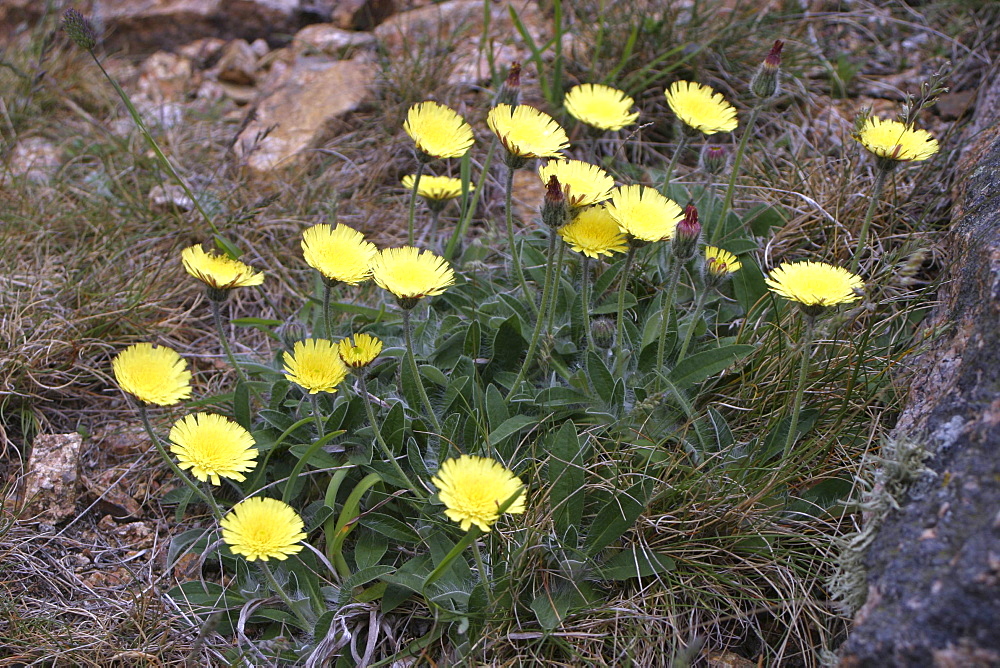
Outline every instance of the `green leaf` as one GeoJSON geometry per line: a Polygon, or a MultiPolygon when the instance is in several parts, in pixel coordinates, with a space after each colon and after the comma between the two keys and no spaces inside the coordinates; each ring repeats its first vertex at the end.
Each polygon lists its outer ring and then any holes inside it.
{"type": "Polygon", "coordinates": [[[571,527],[579,531],[582,522],[584,507],[584,489],[585,479],[584,444],[581,443],[575,426],[571,420],[567,420],[551,439],[548,445],[550,455],[547,467],[547,481],[550,487],[549,496],[556,532],[559,537],[565,536],[571,527]]]}
{"type": "Polygon", "coordinates": [[[280,341],[281,337],[275,333],[273,328],[282,325],[282,321],[262,318],[247,317],[232,319],[231,323],[238,326],[251,327],[257,329],[276,341],[280,341]]]}
{"type": "Polygon", "coordinates": [[[485,405],[489,428],[494,429],[498,427],[509,418],[509,412],[508,407],[503,395],[495,385],[491,384],[487,388],[485,394],[485,405]]]}
{"type": "Polygon", "coordinates": [[[437,385],[443,387],[448,386],[448,380],[444,373],[436,367],[429,365],[421,365],[419,368],[421,375],[437,385]]]}
{"type": "Polygon", "coordinates": [[[558,628],[571,609],[586,605],[586,598],[577,591],[574,583],[562,582],[550,592],[542,591],[534,598],[530,606],[542,628],[549,631],[558,628]]]}
{"type": "Polygon", "coordinates": [[[742,268],[734,274],[732,280],[735,297],[745,312],[749,313],[753,307],[768,291],[763,275],[756,263],[750,255],[740,257],[742,268]]]}
{"type": "Polygon", "coordinates": [[[733,239],[723,242],[720,246],[724,249],[736,255],[740,255],[749,252],[759,250],[759,243],[751,239],[733,239]]]}
{"type": "Polygon", "coordinates": [[[491,432],[488,437],[488,443],[493,447],[498,447],[509,437],[519,432],[523,428],[537,424],[537,418],[523,415],[516,415],[504,421],[499,427],[498,427],[491,432]]]}
{"type": "Polygon", "coordinates": [[[615,381],[612,375],[605,364],[595,352],[590,351],[587,356],[587,371],[590,382],[597,394],[605,404],[610,404],[613,398],[615,381]]]}
{"type": "Polygon", "coordinates": [[[634,546],[621,550],[616,550],[614,555],[605,561],[600,568],[601,579],[620,581],[642,576],[646,577],[674,570],[676,566],[675,561],[666,554],[651,552],[639,546],[634,546]]]}
{"type": "Polygon", "coordinates": [[[463,348],[464,355],[474,359],[480,357],[481,339],[481,327],[478,320],[472,320],[469,326],[465,333],[463,348]]]}
{"type": "Polygon", "coordinates": [[[715,438],[715,443],[717,450],[723,450],[733,444],[735,440],[731,430],[723,415],[713,407],[709,407],[706,418],[710,425],[715,438]]]}
{"type": "Polygon", "coordinates": [[[609,545],[623,536],[632,526],[644,510],[653,488],[653,480],[645,479],[623,492],[618,492],[598,513],[591,525],[584,547],[586,553],[593,556],[609,545]]]}
{"type": "Polygon", "coordinates": [[[419,543],[421,539],[417,533],[406,523],[390,515],[369,511],[360,517],[360,524],[371,531],[376,532],[394,541],[413,544],[419,543]]]}
{"type": "Polygon", "coordinates": [[[238,380],[234,393],[233,402],[233,406],[235,421],[246,430],[252,429],[252,420],[250,408],[249,391],[246,383],[238,380]]]}
{"type": "MultiPolygon", "coordinates": [[[[788,217],[784,210],[779,207],[768,205],[759,205],[745,214],[744,218],[748,227],[755,236],[763,237],[768,235],[772,227],[784,227],[787,222],[788,217]]],[[[731,250],[726,246],[726,250],[731,250]]]]}
{"type": "Polygon", "coordinates": [[[755,349],[753,345],[737,344],[722,347],[698,353],[687,358],[681,362],[669,373],[668,378],[677,389],[685,389],[702,381],[732,365],[736,361],[750,354],[755,349]]]}
{"type": "Polygon", "coordinates": [[[359,536],[354,548],[354,557],[356,566],[359,571],[372,567],[377,566],[388,549],[388,542],[384,536],[375,532],[363,532],[359,536]]]}
{"type": "Polygon", "coordinates": [[[513,370],[518,368],[521,358],[526,353],[527,343],[523,338],[520,331],[520,321],[516,315],[504,321],[497,330],[492,342],[493,355],[490,365],[491,373],[495,374],[501,370],[513,370]]]}

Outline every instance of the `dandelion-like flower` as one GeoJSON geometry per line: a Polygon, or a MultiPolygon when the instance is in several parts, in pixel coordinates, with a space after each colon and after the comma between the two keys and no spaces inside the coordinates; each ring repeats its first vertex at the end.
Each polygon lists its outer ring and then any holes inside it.
{"type": "Polygon", "coordinates": [[[540,167],[538,173],[543,183],[548,183],[552,175],[556,176],[562,188],[569,206],[574,207],[587,206],[601,202],[609,198],[611,190],[614,186],[614,179],[604,170],[594,165],[578,160],[550,160],[540,167]]]}
{"type": "Polygon", "coordinates": [[[403,128],[414,141],[422,161],[427,162],[434,158],[456,158],[464,156],[474,142],[473,131],[460,115],[448,107],[432,101],[425,101],[412,106],[409,110],[403,128]]]}
{"type": "Polygon", "coordinates": [[[222,538],[234,554],[243,555],[248,561],[273,559],[284,560],[290,555],[298,553],[304,547],[299,543],[307,537],[302,519],[291,506],[279,500],[261,497],[254,497],[238,503],[221,521],[222,538]]]}
{"type": "Polygon", "coordinates": [[[260,285],[264,279],[264,274],[255,271],[243,262],[211,252],[206,252],[199,244],[184,249],[181,254],[182,262],[185,269],[192,276],[203,282],[212,290],[224,292],[233,288],[260,285]]]}
{"type": "MultiPolygon", "coordinates": [[[[417,194],[428,200],[445,201],[459,197],[462,193],[462,180],[454,177],[422,175],[418,185],[417,194]]],[[[402,186],[409,190],[413,189],[415,175],[405,175],[402,180],[402,186]]],[[[469,191],[474,190],[474,184],[469,184],[469,191]]]]}
{"type": "Polygon", "coordinates": [[[567,112],[579,121],[602,130],[618,130],[635,122],[639,116],[638,112],[629,112],[634,103],[633,98],[628,96],[622,91],[608,86],[597,84],[582,84],[573,87],[565,94],[564,105],[567,112]]]}
{"type": "Polygon", "coordinates": [[[905,161],[920,161],[928,159],[939,150],[938,142],[926,131],[907,126],[901,122],[870,117],[855,137],[866,149],[877,157],[896,162],[905,161]]]}
{"type": "Polygon", "coordinates": [[[285,353],[284,369],[288,379],[305,389],[311,394],[322,392],[336,393],[336,388],[347,376],[349,370],[339,355],[339,349],[333,342],[323,339],[308,339],[294,343],[291,355],[285,353]]]}
{"type": "Polygon", "coordinates": [[[178,466],[182,469],[190,469],[195,478],[201,481],[211,480],[211,484],[220,486],[222,477],[241,481],[245,480],[244,472],[251,471],[255,466],[258,452],[255,447],[255,440],[249,432],[234,421],[219,415],[204,413],[197,413],[183,418],[175,423],[169,433],[169,439],[172,443],[170,451],[177,456],[178,466]]]}
{"type": "Polygon", "coordinates": [[[327,224],[318,224],[303,231],[301,246],[306,263],[320,272],[326,280],[354,285],[370,278],[370,264],[377,251],[376,246],[365,240],[361,233],[343,224],[332,227],[327,224]]]}
{"type": "Polygon", "coordinates": [[[598,258],[602,255],[610,256],[614,253],[626,252],[628,245],[627,239],[618,224],[603,205],[584,208],[574,220],[559,229],[559,233],[572,250],[593,258],[598,258]]]}
{"type": "Polygon", "coordinates": [[[525,510],[523,486],[519,478],[495,460],[476,456],[463,455],[456,459],[450,459],[444,462],[432,482],[439,490],[438,496],[445,506],[445,513],[448,518],[459,523],[462,530],[467,530],[474,524],[486,533],[499,518],[499,507],[517,493],[522,492],[505,512],[521,515],[525,510]]]}
{"type": "Polygon", "coordinates": [[[497,136],[508,153],[519,159],[550,157],[560,157],[563,151],[569,148],[569,141],[563,128],[550,116],[530,106],[524,105],[512,106],[505,104],[500,104],[490,110],[487,119],[488,126],[497,136]]]}
{"type": "Polygon", "coordinates": [[[148,343],[139,343],[128,347],[116,356],[112,362],[113,371],[120,388],[144,402],[164,406],[172,405],[191,396],[191,374],[180,355],[169,347],[156,347],[148,343]]]}
{"type": "Polygon", "coordinates": [[[736,255],[723,249],[712,246],[706,246],[705,250],[706,268],[710,275],[721,276],[726,276],[740,270],[742,266],[736,255]]]}
{"type": "Polygon", "coordinates": [[[735,108],[725,100],[721,93],[717,93],[712,88],[693,82],[679,81],[672,84],[665,94],[668,105],[678,118],[691,127],[707,135],[719,132],[730,132],[737,127],[737,116],[735,108]]]}
{"type": "Polygon", "coordinates": [[[683,211],[677,203],[665,197],[654,189],[639,185],[631,185],[617,188],[612,191],[610,203],[606,204],[608,212],[618,224],[622,232],[630,235],[639,241],[652,242],[669,239],[674,235],[677,225],[684,217],[683,211]]]}
{"type": "Polygon", "coordinates": [[[383,345],[382,341],[376,337],[365,333],[358,333],[340,341],[338,345],[339,354],[343,362],[348,366],[356,369],[370,365],[382,351],[383,345]]]}
{"type": "Polygon", "coordinates": [[[860,292],[864,287],[864,282],[860,277],[843,268],[820,262],[808,261],[801,261],[794,263],[784,263],[773,269],[766,278],[766,284],[771,291],[789,300],[799,303],[808,315],[817,315],[826,307],[843,303],[850,303],[860,299],[860,292]]]}
{"type": "Polygon", "coordinates": [[[445,259],[431,252],[410,246],[386,249],[377,254],[372,263],[373,278],[377,284],[397,297],[404,308],[412,308],[420,298],[440,294],[455,281],[454,272],[445,259]]]}

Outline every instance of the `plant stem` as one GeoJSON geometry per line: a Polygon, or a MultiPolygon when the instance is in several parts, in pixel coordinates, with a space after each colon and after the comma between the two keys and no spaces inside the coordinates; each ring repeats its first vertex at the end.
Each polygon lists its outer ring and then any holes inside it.
{"type": "Polygon", "coordinates": [[[162,459],[171,469],[176,476],[189,488],[209,506],[217,520],[222,518],[223,513],[212,496],[201,489],[199,485],[194,481],[174,462],[169,453],[154,431],[149,420],[148,414],[145,404],[140,403],[138,408],[142,424],[162,459]]]}
{"type": "Polygon", "coordinates": [[[761,110],[761,105],[757,104],[752,108],[750,117],[741,136],[740,142],[732,165],[730,177],[720,214],[716,220],[716,224],[711,233],[710,245],[717,245],[720,233],[725,226],[727,217],[732,203],[740,167],[745,153],[749,138],[761,110]]]}
{"type": "Polygon", "coordinates": [[[619,290],[617,310],[617,328],[615,344],[616,346],[616,368],[621,365],[623,358],[623,352],[625,347],[624,332],[624,308],[625,296],[627,289],[628,274],[636,253],[636,246],[630,242],[619,280],[619,290]]]}
{"type": "Polygon", "coordinates": [[[590,293],[590,259],[587,255],[583,255],[581,266],[582,267],[581,288],[582,318],[585,334],[588,352],[596,350],[591,329],[591,324],[589,311],[590,293]]]}
{"type": "MultiPolygon", "coordinates": [[[[554,329],[555,312],[558,304],[558,297],[561,284],[562,270],[564,259],[566,244],[558,244],[558,249],[556,253],[556,257],[553,292],[548,311],[546,331],[551,333],[554,329]]],[[[553,237],[558,233],[550,229],[550,233],[553,237]]]]}
{"type": "Polygon", "coordinates": [[[444,258],[450,261],[457,245],[459,240],[465,235],[478,204],[478,202],[485,185],[494,153],[499,141],[495,138],[489,148],[485,159],[479,181],[476,188],[472,191],[472,195],[464,214],[455,229],[444,251],[444,258]]]}
{"type": "Polygon", "coordinates": [[[688,135],[681,127],[679,140],[669,164],[665,172],[663,184],[661,192],[665,197],[669,197],[669,191],[670,183],[672,179],[674,170],[679,160],[679,157],[686,147],[688,142],[688,135]]]}
{"type": "Polygon", "coordinates": [[[815,319],[811,316],[805,316],[805,327],[802,340],[800,344],[801,356],[798,381],[795,394],[791,419],[784,447],[783,458],[787,459],[790,455],[795,439],[807,375],[808,364],[811,356],[811,346],[815,319]]]}
{"type": "Polygon", "coordinates": [[[657,371],[656,391],[660,391],[660,377],[665,374],[664,367],[667,331],[677,285],[679,281],[680,273],[684,263],[677,257],[672,257],[667,280],[668,284],[661,311],[661,319],[657,349],[656,373],[657,371]]]}
{"type": "Polygon", "coordinates": [[[244,375],[231,350],[225,331],[221,313],[221,302],[214,299],[209,299],[214,322],[223,350],[229,362],[234,369],[240,381],[247,384],[247,379],[244,375]]]}
{"type": "Polygon", "coordinates": [[[521,264],[519,253],[515,240],[513,225],[512,197],[514,170],[508,166],[505,181],[505,199],[506,231],[513,268],[525,299],[530,305],[537,318],[540,312],[528,290],[526,281],[521,264]]]}
{"type": "Polygon", "coordinates": [[[404,480],[411,491],[419,498],[425,498],[423,492],[414,484],[403,470],[399,464],[385,440],[378,425],[368,390],[364,369],[359,371],[358,376],[361,388],[363,401],[366,411],[367,416],[375,434],[376,440],[384,455],[400,477],[404,480]]]}
{"type": "Polygon", "coordinates": [[[318,431],[317,439],[322,439],[325,435],[325,428],[323,419],[320,410],[318,393],[309,393],[313,415],[318,431]]]}
{"type": "Polygon", "coordinates": [[[552,278],[553,270],[556,232],[549,229],[549,241],[546,268],[541,305],[541,316],[537,317],[532,336],[526,356],[517,377],[511,387],[506,399],[509,401],[526,375],[528,369],[533,362],[541,331],[544,325],[544,318],[552,290],[552,278]]]}
{"type": "Polygon", "coordinates": [[[292,612],[300,622],[302,630],[308,632],[313,628],[312,622],[294,605],[289,596],[277,581],[265,560],[260,559],[259,564],[264,575],[270,586],[292,612]]]}
{"type": "Polygon", "coordinates": [[[413,246],[415,237],[414,232],[415,207],[419,184],[424,168],[424,162],[419,160],[414,178],[413,185],[410,197],[408,210],[407,237],[407,246],[413,246]]]}
{"type": "Polygon", "coordinates": [[[332,317],[331,305],[332,287],[326,279],[324,279],[323,306],[324,321],[326,336],[328,339],[332,340],[333,336],[332,317]]]}
{"type": "Polygon", "coordinates": [[[710,290],[707,286],[703,286],[698,292],[696,303],[691,322],[686,332],[676,361],[678,364],[684,359],[689,346],[692,340],[694,331],[700,317],[710,290]]]}
{"type": "Polygon", "coordinates": [[[413,373],[420,397],[437,434],[442,434],[442,428],[424,387],[416,362],[413,349],[411,330],[411,313],[410,309],[404,309],[403,314],[405,343],[407,351],[406,356],[408,360],[411,371],[413,373]]]}
{"type": "Polygon", "coordinates": [[[857,273],[862,255],[866,245],[869,229],[873,218],[874,212],[882,193],[890,170],[884,168],[880,166],[876,172],[869,204],[859,235],[857,245],[851,261],[850,270],[853,273],[857,273]]]}
{"type": "Polygon", "coordinates": [[[474,540],[472,543],[474,557],[477,565],[477,570],[479,571],[480,579],[484,587],[490,607],[492,608],[494,601],[492,588],[488,579],[478,540],[474,540]]]}

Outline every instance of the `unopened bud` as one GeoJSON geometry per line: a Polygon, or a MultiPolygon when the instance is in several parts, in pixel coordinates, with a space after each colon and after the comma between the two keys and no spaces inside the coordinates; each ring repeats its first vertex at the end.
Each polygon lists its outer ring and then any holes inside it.
{"type": "Polygon", "coordinates": [[[592,321],[591,326],[591,331],[595,345],[602,348],[607,349],[612,347],[616,334],[616,328],[614,320],[608,317],[601,317],[592,321]]]}
{"type": "Polygon", "coordinates": [[[555,230],[563,226],[569,220],[569,208],[561,185],[557,177],[553,173],[550,177],[546,187],[546,194],[544,198],[541,212],[543,223],[553,230],[555,230]]]}
{"type": "Polygon", "coordinates": [[[696,207],[692,204],[688,204],[684,211],[684,218],[677,224],[672,244],[672,252],[675,257],[682,262],[688,260],[695,254],[701,231],[701,227],[698,220],[698,213],[696,207]]]}
{"type": "Polygon", "coordinates": [[[718,145],[706,145],[702,151],[701,158],[703,169],[710,174],[720,174],[725,170],[728,159],[728,152],[724,146],[718,145]]]}
{"type": "Polygon", "coordinates": [[[513,106],[517,106],[519,102],[520,92],[520,80],[521,66],[519,62],[513,62],[511,66],[507,77],[496,96],[494,106],[501,104],[507,104],[513,106]]]}
{"type": "Polygon", "coordinates": [[[776,40],[768,54],[756,71],[751,82],[751,90],[758,98],[763,99],[771,98],[777,94],[779,87],[781,56],[781,51],[784,43],[780,40],[776,40]]]}
{"type": "Polygon", "coordinates": [[[63,28],[69,37],[80,47],[88,51],[92,51],[97,46],[97,35],[91,23],[78,11],[74,9],[68,9],[63,16],[63,28]]]}

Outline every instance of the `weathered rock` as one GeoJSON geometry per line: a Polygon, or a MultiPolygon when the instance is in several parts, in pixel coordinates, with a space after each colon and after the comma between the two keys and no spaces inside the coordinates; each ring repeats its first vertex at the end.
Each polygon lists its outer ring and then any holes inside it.
{"type": "Polygon", "coordinates": [[[177,54],[166,52],[158,52],[145,59],[139,69],[139,78],[137,84],[137,93],[154,102],[175,101],[183,99],[193,87],[194,69],[191,60],[177,54]]]}
{"type": "Polygon", "coordinates": [[[913,485],[899,512],[887,517],[867,553],[868,599],[855,618],[855,628],[841,650],[842,666],[1000,666],[1000,503],[1000,333],[1000,162],[1000,77],[981,98],[972,127],[974,141],[959,163],[953,213],[954,227],[948,239],[950,265],[929,329],[949,328],[913,366],[917,370],[896,429],[896,437],[914,439],[929,449],[927,465],[932,472],[913,485]]]}
{"type": "Polygon", "coordinates": [[[188,211],[194,209],[194,203],[184,190],[182,186],[169,184],[154,186],[149,193],[149,198],[151,206],[154,210],[165,211],[169,211],[175,209],[182,211],[188,211]]]}
{"type": "Polygon", "coordinates": [[[82,442],[80,434],[39,435],[34,439],[26,475],[17,496],[24,504],[20,517],[49,524],[55,524],[68,518],[75,513],[77,496],[78,464],[82,442]]]}
{"type": "Polygon", "coordinates": [[[253,113],[253,118],[241,132],[234,147],[235,153],[254,171],[265,172],[291,165],[306,150],[315,146],[329,135],[332,122],[356,108],[369,96],[376,67],[364,60],[335,61],[323,58],[299,57],[290,66],[281,61],[275,63],[263,88],[263,96],[253,113]]]}
{"type": "Polygon", "coordinates": [[[292,47],[296,55],[307,55],[322,54],[334,57],[341,57],[348,50],[354,48],[371,48],[375,46],[377,40],[373,34],[366,32],[354,32],[341,29],[331,24],[323,24],[308,25],[294,36],[292,47]]]}
{"type": "Polygon", "coordinates": [[[383,22],[395,12],[395,0],[340,0],[334,4],[331,14],[331,22],[340,28],[347,30],[370,30],[383,22]]]}
{"type": "Polygon", "coordinates": [[[9,158],[8,169],[12,175],[22,177],[38,183],[47,183],[58,168],[61,162],[61,152],[52,143],[41,137],[29,137],[20,140],[14,147],[9,158]]]}
{"type": "Polygon", "coordinates": [[[240,38],[227,44],[223,50],[216,68],[216,76],[219,81],[244,86],[253,85],[256,81],[258,56],[248,42],[240,38]]]}

